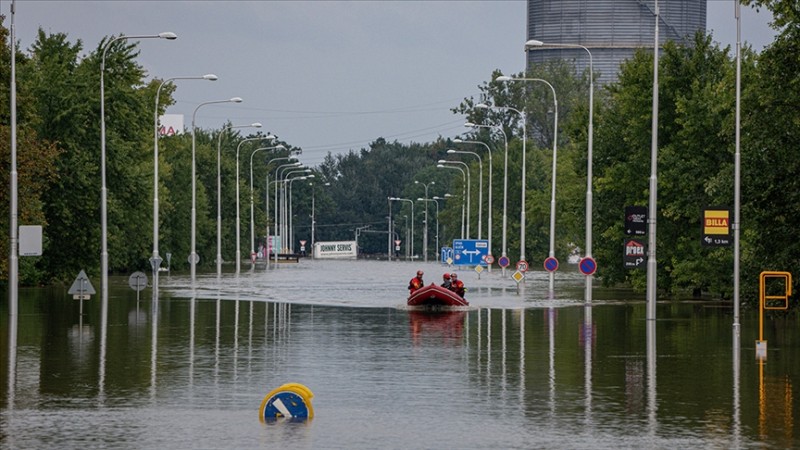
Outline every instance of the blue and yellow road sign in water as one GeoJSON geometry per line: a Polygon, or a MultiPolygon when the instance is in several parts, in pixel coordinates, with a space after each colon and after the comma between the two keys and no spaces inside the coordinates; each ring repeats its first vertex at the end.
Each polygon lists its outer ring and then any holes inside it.
{"type": "Polygon", "coordinates": [[[260,421],[275,420],[279,418],[302,419],[309,419],[313,418],[313,407],[310,401],[314,394],[305,386],[298,383],[287,383],[273,390],[265,396],[260,407],[260,421]]]}

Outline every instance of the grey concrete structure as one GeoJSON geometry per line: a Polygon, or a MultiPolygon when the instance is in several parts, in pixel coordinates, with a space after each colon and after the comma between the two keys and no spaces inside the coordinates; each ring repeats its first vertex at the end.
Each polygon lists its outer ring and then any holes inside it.
{"type": "MultiPolygon", "coordinates": [[[[583,45],[591,51],[594,62],[594,70],[599,76],[596,81],[602,83],[616,82],[619,65],[640,48],[652,48],[654,40],[655,0],[528,0],[527,39],[541,41],[545,43],[576,44],[583,45]]],[[[659,0],[658,5],[660,12],[659,41],[663,43],[668,40],[679,41],[691,39],[696,30],[706,30],[707,0],[659,0]]],[[[527,52],[527,67],[552,59],[565,59],[574,61],[578,73],[583,73],[589,64],[585,51],[580,48],[562,48],[552,49],[542,48],[527,52]]]]}

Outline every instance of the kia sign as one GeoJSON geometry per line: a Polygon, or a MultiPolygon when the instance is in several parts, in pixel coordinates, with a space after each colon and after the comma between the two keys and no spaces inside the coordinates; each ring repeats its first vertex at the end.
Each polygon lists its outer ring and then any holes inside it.
{"type": "Polygon", "coordinates": [[[632,235],[641,236],[646,234],[647,224],[647,215],[648,211],[646,206],[627,206],[625,209],[625,235],[632,235]]]}

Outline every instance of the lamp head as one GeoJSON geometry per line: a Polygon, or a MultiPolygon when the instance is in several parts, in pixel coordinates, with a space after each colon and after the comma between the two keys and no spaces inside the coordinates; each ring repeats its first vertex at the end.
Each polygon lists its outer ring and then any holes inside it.
{"type": "Polygon", "coordinates": [[[456,138],[451,141],[455,143],[459,144],[457,143],[461,143],[465,142],[463,140],[459,138],[456,138]]]}
{"type": "Polygon", "coordinates": [[[280,144],[278,144],[278,145],[274,147],[274,149],[279,150],[284,150],[286,149],[284,145],[280,144]]]}
{"type": "Polygon", "coordinates": [[[218,77],[214,74],[207,74],[202,77],[205,80],[214,81],[218,80],[218,77]]]}
{"type": "Polygon", "coordinates": [[[541,41],[537,40],[528,40],[525,44],[525,49],[527,49],[531,47],[540,47],[544,45],[545,44],[541,41]]]}
{"type": "Polygon", "coordinates": [[[277,137],[271,134],[269,134],[263,137],[263,139],[269,140],[273,140],[277,137]]]}
{"type": "Polygon", "coordinates": [[[234,97],[229,100],[229,101],[235,103],[241,103],[243,101],[242,98],[238,97],[234,97]]]}
{"type": "Polygon", "coordinates": [[[422,198],[417,198],[417,201],[424,201],[424,199],[422,198]]]}
{"type": "Polygon", "coordinates": [[[439,164],[438,163],[437,168],[443,168],[446,167],[442,164],[439,164]]]}
{"type": "Polygon", "coordinates": [[[502,82],[512,81],[514,79],[511,77],[503,75],[502,75],[495,78],[495,81],[502,82]]]}
{"type": "Polygon", "coordinates": [[[311,175],[308,175],[304,178],[315,178],[315,175],[313,174],[309,174],[311,175]]]}
{"type": "Polygon", "coordinates": [[[448,161],[441,159],[443,160],[438,160],[437,163],[440,164],[444,164],[448,161]]]}
{"type": "Polygon", "coordinates": [[[259,122],[255,122],[250,125],[252,127],[261,128],[262,126],[263,125],[259,122]]]}
{"type": "Polygon", "coordinates": [[[173,40],[177,39],[177,35],[175,33],[171,32],[162,32],[158,34],[159,38],[167,39],[169,40],[173,40]]]}
{"type": "Polygon", "coordinates": [[[490,109],[490,106],[484,103],[479,103],[473,106],[476,109],[490,109]]]}
{"type": "Polygon", "coordinates": [[[472,128],[476,128],[477,126],[476,124],[469,122],[467,122],[463,125],[466,127],[472,128]]]}
{"type": "Polygon", "coordinates": [[[452,149],[448,149],[447,152],[448,154],[452,154],[456,153],[456,150],[452,149]]]}

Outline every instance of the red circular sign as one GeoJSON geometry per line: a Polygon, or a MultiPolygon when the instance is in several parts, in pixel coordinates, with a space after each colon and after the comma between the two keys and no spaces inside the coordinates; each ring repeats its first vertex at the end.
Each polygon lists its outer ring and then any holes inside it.
{"type": "Polygon", "coordinates": [[[517,262],[516,266],[517,270],[524,273],[528,270],[529,266],[526,260],[521,260],[517,262]]]}
{"type": "Polygon", "coordinates": [[[491,254],[487,254],[484,258],[484,259],[487,264],[491,264],[494,262],[494,258],[491,254]]]}
{"type": "Polygon", "coordinates": [[[592,275],[596,271],[597,267],[596,261],[591,257],[588,256],[581,259],[579,263],[579,268],[581,272],[585,275],[592,275]]]}
{"type": "Polygon", "coordinates": [[[559,264],[557,259],[554,257],[549,257],[545,259],[544,264],[544,268],[549,272],[555,272],[558,268],[559,264]]]}

